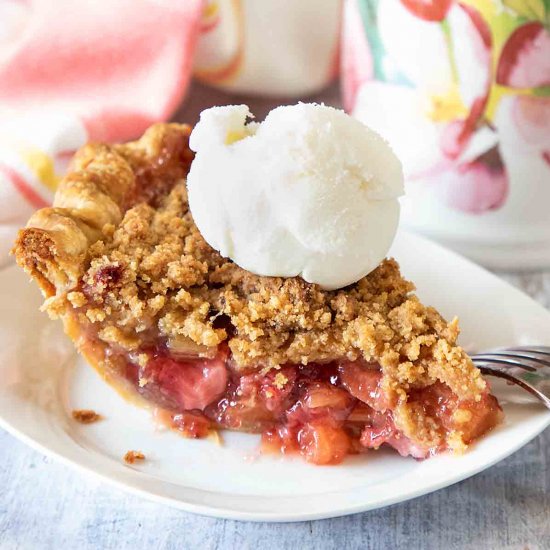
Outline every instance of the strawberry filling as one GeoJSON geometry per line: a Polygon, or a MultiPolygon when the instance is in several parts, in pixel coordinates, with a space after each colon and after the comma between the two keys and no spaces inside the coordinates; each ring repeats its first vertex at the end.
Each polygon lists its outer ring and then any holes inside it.
{"type": "MultiPolygon", "coordinates": [[[[308,462],[316,464],[338,464],[349,454],[390,445],[402,455],[423,458],[445,449],[444,443],[436,448],[423,448],[401,433],[395,424],[391,408],[393,404],[382,387],[382,374],[378,365],[361,361],[342,361],[325,364],[289,365],[263,373],[241,371],[234,366],[226,347],[211,358],[176,356],[164,345],[140,354],[141,361],[128,361],[126,376],[144,397],[158,406],[157,415],[160,421],[188,437],[204,437],[216,427],[262,434],[262,452],[300,453],[308,462]]],[[[443,442],[445,433],[454,430],[460,421],[466,442],[474,439],[494,426],[498,421],[500,410],[495,398],[488,393],[477,403],[458,402],[457,398],[445,384],[437,383],[429,387],[411,391],[408,399],[439,423],[443,442]]]]}
{"type": "Polygon", "coordinates": [[[357,361],[348,361],[340,363],[338,369],[342,386],[352,395],[369,406],[378,411],[384,411],[392,406],[381,386],[382,379],[379,366],[378,364],[367,364],[357,361]]]}
{"type": "Polygon", "coordinates": [[[176,360],[162,350],[151,355],[143,366],[131,364],[127,374],[137,385],[138,392],[147,399],[156,403],[163,408],[180,411],[196,410],[201,411],[225,392],[228,380],[228,373],[225,363],[225,358],[220,354],[213,359],[198,359],[176,360]]]}

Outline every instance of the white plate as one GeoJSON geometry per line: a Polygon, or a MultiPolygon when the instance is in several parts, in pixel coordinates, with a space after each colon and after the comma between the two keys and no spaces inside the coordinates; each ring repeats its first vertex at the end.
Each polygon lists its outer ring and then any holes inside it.
{"type": "MultiPolygon", "coordinates": [[[[324,518],[369,510],[416,497],[465,479],[507,457],[550,425],[550,413],[515,389],[493,385],[506,413],[506,422],[462,456],[443,455],[420,463],[385,450],[349,459],[337,467],[315,467],[296,459],[257,456],[258,437],[245,434],[224,434],[222,447],[211,440],[187,440],[173,433],[156,429],[147,412],[123,402],[75,353],[59,326],[37,311],[41,300],[37,291],[15,267],[0,272],[0,285],[4,294],[0,311],[0,424],[28,444],[75,467],[125,489],[190,511],[218,517],[246,520],[289,521],[324,518]],[[82,426],[69,419],[72,408],[92,408],[107,417],[103,422],[82,426]],[[120,458],[130,449],[143,450],[148,460],[133,466],[124,465],[120,458]]],[[[393,251],[405,275],[416,282],[421,299],[438,307],[447,318],[459,314],[464,328],[462,342],[469,350],[528,343],[550,344],[550,313],[520,292],[475,265],[422,238],[403,233],[397,238],[393,251]]]]}

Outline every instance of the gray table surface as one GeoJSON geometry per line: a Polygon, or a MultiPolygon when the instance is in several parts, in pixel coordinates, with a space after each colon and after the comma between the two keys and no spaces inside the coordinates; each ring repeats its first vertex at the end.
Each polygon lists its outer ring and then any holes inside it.
{"type": "MultiPolygon", "coordinates": [[[[417,549],[550,549],[550,429],[546,431],[518,452],[486,471],[451,487],[408,502],[362,514],[320,521],[289,524],[246,523],[213,519],[192,515],[127,494],[78,473],[32,450],[0,429],[0,548],[5,549],[165,549],[272,549],[393,549],[402,548],[417,549]]],[[[203,107],[215,104],[244,102],[250,104],[260,119],[274,104],[286,101],[230,97],[194,84],[190,97],[175,117],[193,122],[203,107]]],[[[507,280],[550,309],[550,271],[526,274],[498,273],[507,280]]],[[[333,87],[315,99],[337,104],[337,88],[333,87]]]]}

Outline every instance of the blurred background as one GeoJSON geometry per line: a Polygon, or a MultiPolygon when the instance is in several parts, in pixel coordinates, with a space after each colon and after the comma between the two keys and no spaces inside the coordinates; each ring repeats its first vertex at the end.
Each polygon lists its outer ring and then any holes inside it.
{"type": "Polygon", "coordinates": [[[4,263],[14,235],[33,210],[50,203],[72,153],[87,141],[122,141],[138,137],[152,122],[171,119],[194,124],[202,109],[216,105],[247,103],[260,121],[276,105],[313,100],[341,107],[379,132],[388,141],[403,162],[407,192],[402,202],[402,226],[432,237],[490,267],[518,270],[550,267],[550,5],[549,0],[113,0],[109,2],[60,0],[0,0],[0,254],[4,263]]]}

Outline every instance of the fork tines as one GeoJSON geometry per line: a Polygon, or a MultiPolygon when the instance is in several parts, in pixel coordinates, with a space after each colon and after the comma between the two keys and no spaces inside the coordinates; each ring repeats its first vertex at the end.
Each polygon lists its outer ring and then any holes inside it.
{"type": "Polygon", "coordinates": [[[481,361],[489,363],[507,365],[521,368],[531,371],[550,369],[550,347],[540,346],[531,346],[528,348],[510,348],[493,350],[473,355],[473,359],[477,361],[481,361]]]}

